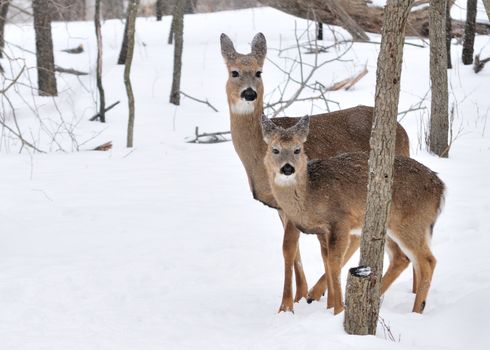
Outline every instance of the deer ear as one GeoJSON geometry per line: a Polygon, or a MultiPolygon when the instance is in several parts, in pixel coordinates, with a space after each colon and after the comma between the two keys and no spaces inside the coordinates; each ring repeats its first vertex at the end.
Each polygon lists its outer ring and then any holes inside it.
{"type": "Polygon", "coordinates": [[[237,53],[231,40],[226,34],[222,33],[220,37],[221,51],[223,58],[227,61],[236,59],[237,55],[237,53]]]}
{"type": "Polygon", "coordinates": [[[261,65],[264,62],[267,51],[267,45],[265,36],[261,33],[257,33],[253,39],[252,44],[252,54],[257,60],[261,65]]]}
{"type": "Polygon", "coordinates": [[[292,132],[293,130],[294,134],[298,135],[303,143],[306,142],[309,131],[310,116],[306,115],[304,117],[300,118],[300,119],[292,128],[292,132]]]}
{"type": "Polygon", "coordinates": [[[263,114],[261,118],[262,132],[264,141],[268,144],[269,144],[272,136],[275,132],[278,127],[268,118],[263,114]]]}

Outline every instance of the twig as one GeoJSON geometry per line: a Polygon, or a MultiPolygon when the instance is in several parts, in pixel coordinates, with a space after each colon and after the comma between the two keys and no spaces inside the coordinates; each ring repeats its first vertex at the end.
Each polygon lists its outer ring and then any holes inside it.
{"type": "Polygon", "coordinates": [[[23,145],[25,145],[40,153],[46,153],[46,152],[41,150],[26,140],[19,134],[16,132],[5,123],[1,120],[0,119],[0,124],[9,131],[21,141],[23,145]]]}
{"type": "Polygon", "coordinates": [[[72,68],[64,68],[59,66],[55,66],[55,71],[61,73],[74,74],[72,75],[81,76],[88,75],[89,73],[76,70],[72,68]]]}
{"type": "MultiPolygon", "coordinates": [[[[113,108],[121,102],[119,101],[118,101],[105,108],[104,112],[107,112],[113,108]]],[[[89,121],[94,121],[98,119],[99,117],[100,119],[100,113],[97,113],[97,114],[90,118],[89,121]]]]}
{"type": "Polygon", "coordinates": [[[202,100],[194,97],[187,94],[182,91],[180,91],[180,94],[188,98],[197,102],[205,104],[209,106],[213,111],[218,112],[220,112],[206,99],[207,100],[202,100]]]}

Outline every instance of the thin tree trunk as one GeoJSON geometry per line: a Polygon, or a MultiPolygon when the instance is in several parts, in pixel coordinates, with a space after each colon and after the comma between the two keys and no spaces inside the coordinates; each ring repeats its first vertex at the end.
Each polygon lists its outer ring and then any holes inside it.
{"type": "Polygon", "coordinates": [[[57,96],[57,85],[56,81],[51,28],[51,22],[50,11],[48,5],[47,0],[33,0],[32,4],[33,8],[34,25],[36,41],[36,52],[37,64],[38,82],[39,96],[57,96]]]}
{"type": "Polygon", "coordinates": [[[429,30],[430,40],[430,69],[431,91],[431,110],[429,144],[430,151],[441,157],[448,157],[448,94],[447,65],[446,35],[445,30],[446,0],[431,0],[430,5],[430,26],[429,30]]]}
{"type": "Polygon", "coordinates": [[[323,23],[321,22],[317,22],[317,40],[323,40],[323,23]]]}
{"type": "Polygon", "coordinates": [[[129,113],[128,122],[127,147],[133,147],[134,124],[135,114],[135,104],[133,92],[130,77],[134,48],[135,26],[136,17],[139,4],[139,0],[130,0],[128,5],[127,30],[128,35],[127,46],[127,56],[125,62],[124,77],[124,81],[128,98],[128,107],[129,113]]]}
{"type": "Polygon", "coordinates": [[[380,51],[377,63],[377,75],[373,127],[370,141],[371,149],[369,160],[369,169],[367,203],[365,218],[361,241],[361,252],[360,265],[368,267],[368,274],[353,274],[360,269],[350,269],[346,300],[358,300],[359,302],[349,302],[346,306],[344,324],[344,328],[347,333],[360,335],[375,334],[379,314],[380,288],[383,266],[384,247],[387,218],[391,202],[396,131],[396,118],[398,107],[405,29],[408,17],[413,0],[388,0],[384,12],[384,21],[380,51]],[[364,292],[369,289],[369,293],[364,292]]]}
{"type": "Polygon", "coordinates": [[[174,34],[175,38],[174,53],[174,62],[173,77],[170,98],[170,103],[177,105],[181,104],[180,103],[180,86],[182,63],[183,41],[184,19],[184,10],[185,0],[178,0],[175,10],[174,15],[174,34]]]}
{"type": "Polygon", "coordinates": [[[96,37],[97,45],[97,61],[96,74],[97,86],[99,93],[99,118],[102,123],[105,123],[105,94],[102,82],[103,53],[103,47],[102,38],[100,16],[101,8],[101,0],[95,0],[95,11],[94,20],[96,37]]]}
{"type": "Polygon", "coordinates": [[[157,0],[156,3],[156,19],[157,21],[161,21],[163,16],[163,0],[157,0]]]}
{"type": "Polygon", "coordinates": [[[125,27],[124,30],[123,39],[119,56],[118,61],[117,63],[120,65],[124,65],[126,60],[128,49],[128,30],[130,10],[130,7],[131,1],[128,5],[126,17],[125,27]]]}
{"type": "Polygon", "coordinates": [[[447,2],[446,9],[446,38],[447,60],[447,67],[448,69],[452,69],[451,51],[452,29],[452,21],[450,13],[453,4],[452,0],[448,0],[447,2]]]}
{"type": "MultiPolygon", "coordinates": [[[[168,41],[167,41],[169,45],[172,45],[174,36],[175,18],[175,14],[174,14],[172,18],[172,19],[169,32],[168,41]]],[[[175,9],[174,8],[174,13],[175,13],[175,9]]]]}
{"type": "Polygon", "coordinates": [[[473,63],[474,44],[475,34],[475,29],[477,9],[477,0],[467,0],[467,15],[464,33],[462,56],[463,64],[468,65],[473,63]]]}
{"type": "Polygon", "coordinates": [[[3,56],[3,52],[5,45],[4,35],[5,25],[7,17],[10,0],[0,0],[0,58],[4,57],[3,56]]]}

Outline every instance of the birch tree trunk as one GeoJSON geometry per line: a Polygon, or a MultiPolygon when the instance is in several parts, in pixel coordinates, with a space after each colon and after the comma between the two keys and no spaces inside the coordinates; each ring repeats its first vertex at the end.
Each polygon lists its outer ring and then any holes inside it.
{"type": "Polygon", "coordinates": [[[170,98],[170,103],[177,105],[181,104],[180,103],[180,88],[181,74],[182,64],[183,42],[184,16],[184,10],[185,0],[178,0],[175,10],[173,23],[174,25],[174,35],[175,39],[174,50],[174,64],[172,85],[171,89],[170,98]]]}
{"type": "Polygon", "coordinates": [[[103,53],[103,47],[102,38],[100,17],[101,9],[101,0],[95,0],[95,11],[94,20],[96,37],[97,45],[97,53],[96,76],[97,86],[99,93],[99,118],[102,123],[105,123],[105,94],[102,82],[103,53]]]}
{"type": "Polygon", "coordinates": [[[431,91],[431,112],[429,136],[429,147],[431,152],[441,157],[447,157],[449,149],[448,144],[448,91],[447,68],[447,58],[445,25],[446,4],[446,0],[430,0],[430,26],[429,30],[430,44],[430,69],[431,91]]]}
{"type": "Polygon", "coordinates": [[[388,0],[384,10],[384,21],[380,51],[377,63],[376,86],[374,116],[370,142],[371,150],[369,160],[369,169],[367,203],[365,218],[361,241],[361,252],[360,265],[365,266],[366,270],[355,268],[350,270],[346,294],[346,305],[344,323],[344,328],[347,333],[360,335],[375,334],[379,314],[380,294],[380,287],[383,268],[384,247],[387,219],[391,202],[396,131],[396,119],[398,107],[404,39],[407,20],[413,0],[388,0]]]}
{"type": "Polygon", "coordinates": [[[475,34],[476,17],[477,11],[477,0],[467,0],[467,5],[466,20],[463,41],[462,60],[464,65],[469,65],[473,63],[474,44],[475,34]]]}
{"type": "Polygon", "coordinates": [[[135,116],[135,101],[130,78],[131,68],[133,57],[134,47],[135,25],[136,18],[139,4],[139,0],[130,0],[128,5],[127,28],[127,55],[125,60],[124,81],[128,98],[128,122],[127,143],[127,147],[133,147],[134,124],[135,116]]]}
{"type": "Polygon", "coordinates": [[[51,15],[48,4],[48,0],[33,0],[32,4],[33,10],[35,36],[36,38],[36,54],[37,64],[38,84],[39,96],[57,96],[57,85],[55,73],[53,47],[51,27],[51,15]]]}

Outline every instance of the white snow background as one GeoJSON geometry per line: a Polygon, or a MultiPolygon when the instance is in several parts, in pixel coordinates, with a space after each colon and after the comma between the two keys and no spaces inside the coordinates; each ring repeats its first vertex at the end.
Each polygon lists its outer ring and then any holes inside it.
{"type": "MultiPolygon", "coordinates": [[[[127,113],[122,66],[116,65],[124,24],[118,20],[104,22],[104,80],[108,104],[120,99],[122,103],[107,114],[107,124],[86,121],[95,113],[95,36],[92,22],[53,23],[55,62],[63,67],[89,71],[91,76],[79,78],[58,74],[59,98],[32,98],[29,88],[18,87],[20,94],[9,93],[16,109],[16,119],[24,135],[49,154],[34,154],[25,148],[19,155],[20,144],[2,130],[0,161],[0,348],[9,350],[46,349],[404,349],[489,349],[488,326],[490,322],[490,183],[487,176],[490,168],[490,65],[478,74],[460,63],[461,47],[453,40],[453,69],[449,71],[451,105],[455,104],[453,128],[455,137],[448,160],[429,155],[422,146],[427,122],[427,108],[409,113],[400,121],[409,132],[412,156],[438,172],[447,185],[446,206],[434,230],[433,251],[438,261],[424,315],[412,314],[411,269],[407,269],[387,292],[382,303],[381,314],[397,341],[388,341],[381,325],[376,336],[347,336],[342,329],[343,314],[335,316],[325,308],[326,300],[309,305],[303,300],[295,306],[295,314],[278,314],[283,282],[282,227],[276,212],[252,200],[244,171],[231,143],[200,145],[184,143],[184,137],[193,135],[195,126],[206,132],[229,130],[229,118],[224,85],[227,77],[219,46],[219,36],[223,31],[231,37],[238,51],[249,52],[251,38],[261,30],[268,40],[269,59],[284,66],[275,49],[295,46],[295,24],[300,35],[309,23],[269,8],[186,16],[181,90],[193,96],[210,101],[220,112],[183,97],[179,108],[168,103],[174,47],[166,44],[170,18],[157,23],[154,18],[139,18],[132,76],[136,99],[135,149],[125,149],[127,113]],[[39,122],[27,104],[37,106],[49,129],[40,130],[39,122]],[[106,153],[87,150],[112,139],[114,148],[106,153]],[[84,44],[86,53],[71,56],[59,50],[84,44]]],[[[379,45],[356,43],[343,59],[326,65],[317,72],[314,79],[326,85],[357,73],[366,63],[370,73],[349,91],[330,92],[326,97],[339,102],[342,109],[360,104],[374,105],[375,68],[379,45]]],[[[429,90],[429,47],[405,46],[399,111],[404,111],[417,104],[429,90]]],[[[301,236],[301,252],[310,287],[323,271],[318,243],[314,236],[301,236]]],[[[7,43],[7,52],[13,57],[25,57],[11,66],[3,59],[7,77],[14,78],[25,62],[27,70],[20,81],[28,84],[27,73],[35,85],[35,56],[7,43]]],[[[6,40],[33,52],[34,40],[32,24],[7,25],[6,40]]],[[[262,74],[268,95],[286,78],[268,61],[262,74]]],[[[326,109],[322,102],[304,103],[292,106],[286,114],[320,113],[326,109]]],[[[490,37],[476,36],[475,52],[490,57],[490,37]]],[[[342,45],[320,56],[320,60],[335,56],[347,47],[342,45]]],[[[325,46],[333,43],[333,33],[325,26],[325,46]]],[[[284,55],[296,58],[297,50],[288,50],[284,55]]],[[[12,127],[14,118],[10,113],[5,119],[12,127]]],[[[358,258],[356,254],[347,266],[355,266],[358,258]]],[[[346,35],[342,29],[331,27],[339,35],[346,35]]],[[[422,105],[430,108],[430,94],[422,105]]],[[[420,38],[406,41],[422,45],[420,38]]],[[[380,41],[380,35],[371,34],[373,41],[380,41]]]]}

